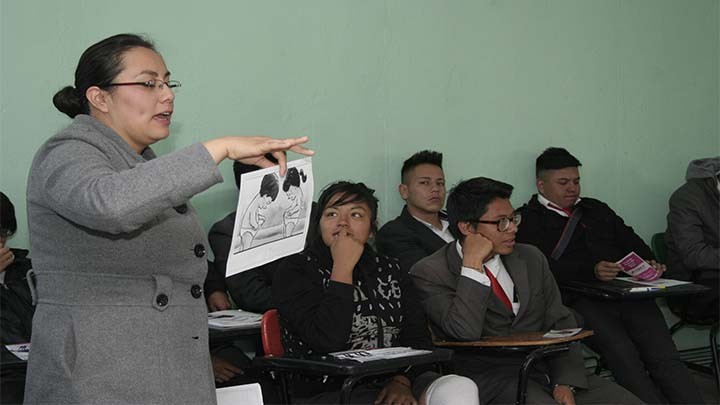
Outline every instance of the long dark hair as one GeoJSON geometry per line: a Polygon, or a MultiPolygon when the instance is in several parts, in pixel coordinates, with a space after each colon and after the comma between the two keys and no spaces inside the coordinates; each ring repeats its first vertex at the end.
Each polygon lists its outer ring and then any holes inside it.
{"type": "Polygon", "coordinates": [[[111,84],[123,68],[123,54],[132,48],[141,47],[156,51],[154,45],[150,40],[135,34],[118,34],[105,39],[89,47],[80,58],[75,73],[74,86],[67,86],[58,91],[53,98],[53,103],[57,109],[72,118],[79,114],[89,114],[89,105],[85,94],[88,88],[95,86],[103,88],[111,84]]]}

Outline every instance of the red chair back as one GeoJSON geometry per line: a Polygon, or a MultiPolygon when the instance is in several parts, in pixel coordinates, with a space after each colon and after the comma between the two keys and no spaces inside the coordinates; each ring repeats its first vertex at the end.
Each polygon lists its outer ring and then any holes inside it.
{"type": "Polygon", "coordinates": [[[261,322],[261,335],[264,352],[266,356],[282,357],[284,354],[284,349],[281,338],[281,330],[278,313],[276,309],[270,309],[264,313],[261,322]]]}

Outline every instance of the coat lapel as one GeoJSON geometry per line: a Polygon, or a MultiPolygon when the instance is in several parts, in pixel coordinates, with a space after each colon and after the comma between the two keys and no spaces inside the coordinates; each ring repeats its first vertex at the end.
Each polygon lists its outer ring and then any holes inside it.
{"type": "Polygon", "coordinates": [[[460,275],[462,264],[462,260],[459,255],[457,251],[456,242],[451,242],[446,244],[445,248],[446,250],[446,259],[448,264],[448,268],[455,277],[455,284],[457,283],[457,279],[460,275]]]}
{"type": "Polygon", "coordinates": [[[430,229],[413,217],[409,212],[406,205],[402,210],[400,217],[403,223],[414,232],[428,251],[436,251],[447,243],[430,229]]]}
{"type": "Polygon", "coordinates": [[[519,299],[520,307],[513,323],[515,324],[519,319],[522,319],[524,313],[529,306],[530,289],[526,263],[522,260],[514,252],[509,255],[502,257],[503,264],[510,275],[513,281],[519,299]]]}

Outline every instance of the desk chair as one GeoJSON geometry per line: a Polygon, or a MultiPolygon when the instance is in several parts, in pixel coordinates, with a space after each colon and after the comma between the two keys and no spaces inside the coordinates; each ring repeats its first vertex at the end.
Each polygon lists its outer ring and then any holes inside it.
{"type": "MultiPolygon", "coordinates": [[[[685,312],[682,305],[673,305],[668,301],[668,306],[673,313],[681,319],[670,327],[670,334],[673,335],[679,330],[686,326],[692,325],[710,327],[709,338],[709,344],[712,360],[712,372],[715,377],[716,388],[720,389],[720,356],[717,338],[719,326],[718,320],[714,319],[703,319],[692,316],[685,312]]],[[[651,241],[651,248],[658,261],[662,263],[666,263],[667,253],[667,246],[665,242],[665,234],[662,232],[653,234],[651,241]]]]}
{"type": "MultiPolygon", "coordinates": [[[[263,314],[260,331],[263,350],[266,357],[274,357],[281,358],[284,354],[284,349],[281,338],[281,329],[279,319],[279,315],[276,309],[270,309],[263,314]]],[[[281,390],[281,399],[284,404],[290,404],[287,377],[285,373],[277,373],[271,369],[270,374],[273,379],[279,381],[281,390]]]]}
{"type": "Polygon", "coordinates": [[[476,341],[466,342],[434,340],[434,346],[454,349],[465,348],[474,348],[485,351],[494,350],[498,353],[510,351],[517,352],[528,352],[519,370],[516,404],[525,404],[527,399],[528,372],[534,363],[539,360],[557,354],[567,352],[573,342],[578,342],[587,337],[593,335],[593,331],[584,330],[575,335],[561,338],[543,338],[543,332],[535,332],[523,333],[506,336],[487,337],[476,341]]]}
{"type": "Polygon", "coordinates": [[[431,364],[449,361],[452,355],[452,350],[438,349],[428,354],[361,363],[350,360],[338,360],[328,356],[314,356],[306,358],[284,356],[284,349],[281,339],[281,330],[277,309],[272,309],[264,313],[261,324],[261,334],[263,346],[266,355],[255,357],[252,362],[257,367],[270,370],[272,377],[280,379],[281,389],[281,398],[284,404],[290,403],[290,396],[288,391],[287,374],[319,375],[324,377],[331,376],[338,376],[344,378],[340,394],[339,403],[344,404],[349,403],[352,390],[358,382],[367,377],[388,374],[414,365],[431,364]]]}

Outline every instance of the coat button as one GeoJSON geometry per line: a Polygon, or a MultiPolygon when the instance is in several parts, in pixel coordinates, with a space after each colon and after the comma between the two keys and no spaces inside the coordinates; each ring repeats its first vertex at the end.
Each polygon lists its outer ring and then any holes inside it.
{"type": "Polygon", "coordinates": [[[191,296],[197,299],[201,297],[202,295],[202,288],[198,285],[192,285],[191,290],[191,296]]]}
{"type": "Polygon", "coordinates": [[[206,250],[203,244],[198,244],[194,246],[194,252],[197,258],[198,257],[202,257],[206,254],[206,250]]]}
{"type": "Polygon", "coordinates": [[[188,209],[188,208],[187,204],[183,204],[175,207],[174,208],[175,211],[180,214],[184,214],[187,213],[188,209]]]}
{"type": "Polygon", "coordinates": [[[169,300],[167,295],[165,294],[159,294],[156,298],[156,302],[158,306],[163,307],[167,305],[169,300]]]}

